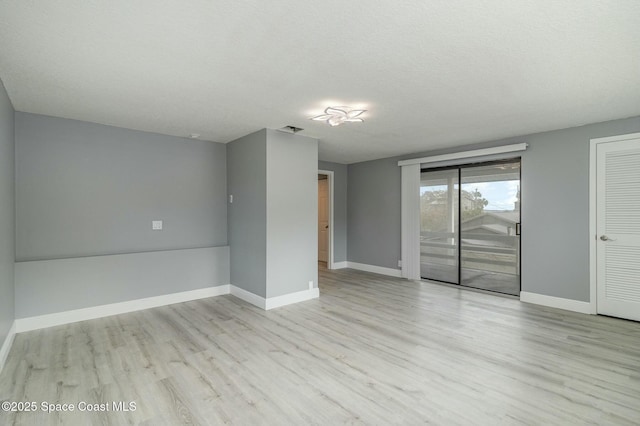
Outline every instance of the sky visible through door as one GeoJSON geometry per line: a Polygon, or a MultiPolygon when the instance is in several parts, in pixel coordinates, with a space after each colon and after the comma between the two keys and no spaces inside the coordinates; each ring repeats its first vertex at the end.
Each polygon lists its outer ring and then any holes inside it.
{"type": "MultiPolygon", "coordinates": [[[[485,211],[502,211],[513,210],[516,201],[518,201],[518,196],[520,184],[520,180],[509,180],[497,182],[479,182],[472,185],[474,189],[476,189],[481,193],[483,198],[487,199],[490,203],[485,206],[485,211]]],[[[420,196],[429,191],[446,190],[446,186],[442,185],[437,186],[423,187],[420,188],[420,196]]]]}

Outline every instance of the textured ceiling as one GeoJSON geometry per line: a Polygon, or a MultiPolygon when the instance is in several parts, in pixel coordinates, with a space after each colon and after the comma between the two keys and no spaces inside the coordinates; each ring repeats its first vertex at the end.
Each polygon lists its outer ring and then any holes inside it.
{"type": "Polygon", "coordinates": [[[180,136],[199,133],[202,139],[226,142],[262,128],[279,128],[289,124],[306,129],[300,134],[320,138],[320,159],[348,163],[640,115],[640,0],[413,0],[409,1],[185,0],[3,0],[0,4],[0,75],[16,110],[44,114],[180,136]],[[368,108],[364,123],[333,127],[307,119],[332,104],[368,108]]]}

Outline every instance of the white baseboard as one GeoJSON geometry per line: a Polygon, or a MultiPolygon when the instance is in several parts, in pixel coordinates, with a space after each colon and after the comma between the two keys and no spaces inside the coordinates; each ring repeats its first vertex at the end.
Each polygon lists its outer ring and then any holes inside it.
{"type": "Polygon", "coordinates": [[[16,322],[14,321],[0,350],[0,374],[4,367],[6,360],[8,356],[14,340],[16,332],[16,322]]]}
{"type": "Polygon", "coordinates": [[[393,277],[398,277],[398,278],[402,277],[402,271],[398,269],[389,268],[359,263],[348,261],[347,263],[347,267],[350,268],[368,272],[370,272],[393,277]]]}
{"type": "Polygon", "coordinates": [[[343,261],[339,262],[334,262],[332,265],[332,269],[341,269],[348,268],[348,262],[346,261],[343,261]]]}
{"type": "Polygon", "coordinates": [[[313,299],[319,297],[319,288],[313,288],[311,289],[305,290],[280,296],[270,298],[266,299],[265,310],[268,310],[313,299]]]}
{"type": "Polygon", "coordinates": [[[521,302],[529,303],[576,312],[587,314],[592,314],[592,308],[590,303],[581,301],[550,296],[522,291],[520,294],[520,298],[521,302]]]}
{"type": "Polygon", "coordinates": [[[104,317],[136,311],[194,300],[227,294],[231,291],[229,285],[218,286],[158,296],[80,309],[49,314],[31,317],[15,319],[15,332],[23,332],[76,322],[104,317]]]}
{"type": "Polygon", "coordinates": [[[238,287],[232,285],[230,288],[230,294],[264,310],[268,310],[288,305],[305,301],[319,297],[319,289],[315,288],[270,298],[264,298],[255,294],[238,287]]]}
{"type": "Polygon", "coordinates": [[[235,286],[229,284],[218,286],[140,299],[67,311],[37,316],[16,319],[5,342],[0,351],[0,362],[2,366],[11,346],[15,333],[24,332],[82,321],[100,318],[194,300],[230,294],[262,309],[267,310],[319,297],[319,289],[315,288],[272,298],[266,299],[235,286]]]}
{"type": "Polygon", "coordinates": [[[262,297],[241,288],[231,285],[230,288],[230,294],[246,302],[258,307],[262,309],[266,309],[266,299],[262,297]]]}

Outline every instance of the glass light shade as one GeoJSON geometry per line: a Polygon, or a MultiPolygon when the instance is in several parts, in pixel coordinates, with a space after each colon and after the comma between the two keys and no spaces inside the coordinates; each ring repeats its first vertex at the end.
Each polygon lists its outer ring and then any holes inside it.
{"type": "Polygon", "coordinates": [[[324,112],[324,113],[311,118],[312,120],[319,121],[326,121],[331,126],[337,126],[347,122],[363,122],[363,118],[359,118],[366,110],[353,109],[345,106],[339,106],[337,107],[327,107],[324,112]]]}

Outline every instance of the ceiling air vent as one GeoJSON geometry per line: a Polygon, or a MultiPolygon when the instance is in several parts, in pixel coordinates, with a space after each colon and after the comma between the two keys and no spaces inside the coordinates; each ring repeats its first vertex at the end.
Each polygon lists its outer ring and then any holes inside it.
{"type": "Polygon", "coordinates": [[[289,125],[276,130],[281,131],[287,133],[294,134],[304,130],[304,129],[289,125]]]}

